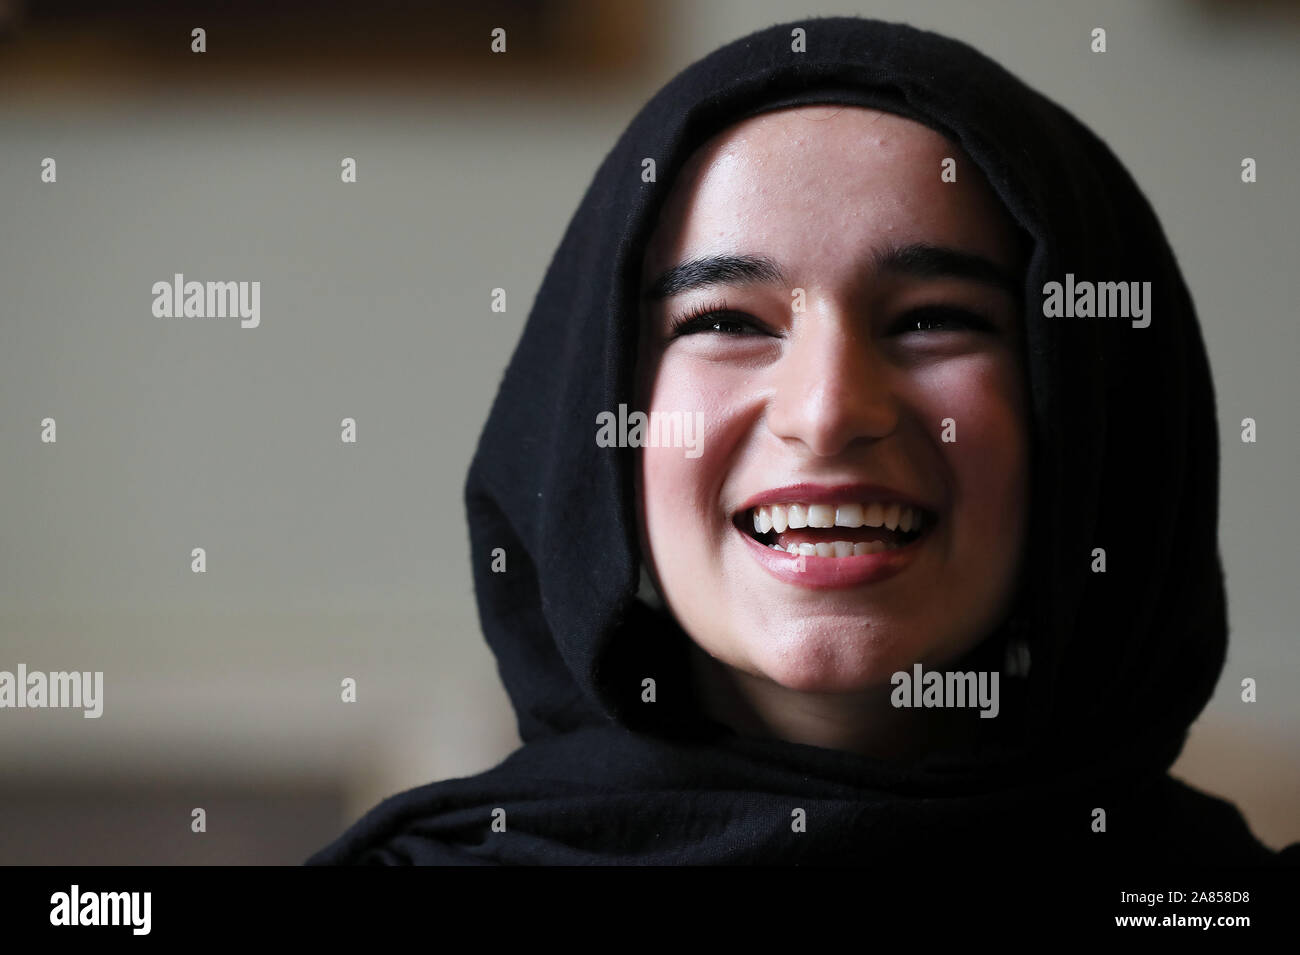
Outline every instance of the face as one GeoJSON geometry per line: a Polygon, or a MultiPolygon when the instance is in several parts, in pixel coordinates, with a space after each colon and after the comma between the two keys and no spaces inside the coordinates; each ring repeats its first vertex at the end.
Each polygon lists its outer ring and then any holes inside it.
{"type": "Polygon", "coordinates": [[[811,106],[766,113],[728,128],[697,150],[675,182],[643,258],[637,407],[658,416],[698,417],[705,427],[691,453],[667,440],[641,449],[638,481],[642,551],[671,612],[701,649],[725,666],[793,690],[843,692],[887,685],[895,671],[941,667],[978,644],[1006,614],[1018,579],[1028,487],[1028,445],[1019,325],[1020,255],[1013,224],[971,160],[936,131],[897,116],[857,107],[811,106]],[[941,180],[946,158],[955,159],[956,182],[941,180]]]}

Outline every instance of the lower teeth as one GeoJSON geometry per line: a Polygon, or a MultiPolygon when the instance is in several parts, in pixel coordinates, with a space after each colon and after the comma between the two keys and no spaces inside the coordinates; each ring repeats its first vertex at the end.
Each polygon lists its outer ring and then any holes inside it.
{"type": "Polygon", "coordinates": [[[854,542],[838,541],[826,543],[812,543],[792,544],[788,549],[779,544],[773,543],[768,546],[775,550],[802,556],[835,557],[860,556],[895,549],[903,545],[893,541],[854,542]]]}

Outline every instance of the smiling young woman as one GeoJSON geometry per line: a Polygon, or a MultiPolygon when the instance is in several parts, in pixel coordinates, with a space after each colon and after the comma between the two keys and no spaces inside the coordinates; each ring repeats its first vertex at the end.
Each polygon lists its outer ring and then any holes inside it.
{"type": "Polygon", "coordinates": [[[1023,261],[1017,228],[960,148],[923,124],[861,107],[802,106],[764,113],[727,128],[696,151],[676,178],[643,261],[648,282],[639,350],[640,408],[703,408],[708,428],[697,460],[663,447],[642,450],[642,548],[669,609],[704,654],[693,656],[707,709],[727,722],[802,743],[880,755],[912,751],[920,720],[890,704],[891,676],[918,662],[932,668],[952,663],[989,635],[1007,612],[1022,558],[1028,496],[1028,428],[1020,324],[1023,261]],[[956,182],[940,181],[943,161],[957,157],[956,182]]]}
{"type": "Polygon", "coordinates": [[[794,863],[1015,865],[1021,873],[1098,863],[1266,863],[1275,859],[1231,805],[1176,781],[1167,773],[1223,669],[1227,631],[1217,546],[1218,462],[1213,387],[1193,303],[1151,207],[1113,154],[1078,121],[968,46],[905,26],[837,16],[775,26],[731,43],[692,65],[650,99],[602,162],[550,265],[487,422],[465,488],[481,623],[517,713],[522,746],[494,770],[394,795],[311,860],[315,863],[794,863]],[[1148,281],[1155,312],[1136,323],[1049,317],[1036,294],[1075,273],[1096,282],[1148,281]],[[701,421],[688,445],[611,433],[630,407],[648,421],[701,421]],[[1160,491],[1135,503],[1133,488],[1160,491]]]}

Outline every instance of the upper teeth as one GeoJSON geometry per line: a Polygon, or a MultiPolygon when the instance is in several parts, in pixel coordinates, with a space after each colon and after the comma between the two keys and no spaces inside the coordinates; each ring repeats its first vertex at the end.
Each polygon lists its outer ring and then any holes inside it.
{"type": "Polygon", "coordinates": [[[845,527],[884,527],[906,533],[920,526],[923,513],[908,506],[897,503],[870,502],[838,504],[808,504],[794,503],[763,506],[753,509],[752,515],[755,531],[761,534],[771,531],[783,532],[787,529],[845,527]]]}

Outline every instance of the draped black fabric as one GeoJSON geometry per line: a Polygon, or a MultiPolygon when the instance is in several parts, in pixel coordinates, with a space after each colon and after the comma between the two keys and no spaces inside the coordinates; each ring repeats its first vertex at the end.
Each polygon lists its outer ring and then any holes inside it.
{"type": "Polygon", "coordinates": [[[483,628],[518,717],[523,746],[488,773],[426,785],[384,801],[308,863],[869,863],[882,857],[984,850],[1014,856],[1225,863],[1274,861],[1231,805],[1176,782],[1167,772],[1220,676],[1226,653],[1225,593],[1218,555],[1218,436],[1211,376],[1192,301],[1149,202],[1108,148],[1078,121],[981,54],[954,40],[901,25],[833,16],[773,26],[728,44],[683,71],[645,105],[601,163],[551,262],[484,429],[465,487],[476,592],[483,628]],[[1032,246],[1024,286],[1032,442],[1031,533],[1018,602],[1009,622],[970,656],[997,665],[1011,635],[1027,640],[1033,668],[1005,692],[998,736],[979,746],[902,763],[734,733],[701,716],[686,670],[686,635],[671,617],[636,598],[640,569],[632,475],[636,450],[597,446],[597,415],[632,402],[640,261],[657,213],[681,165],[705,139],[756,111],[808,101],[858,103],[916,119],[949,136],[978,165],[1032,246]],[[1152,324],[1042,318],[1043,285],[1068,273],[1095,281],[1151,281],[1152,324]],[[1094,547],[1106,549],[1107,572],[1089,569],[1094,547]],[[1106,833],[1092,832],[1093,809],[1106,809],[1106,833]],[[644,678],[657,681],[657,702],[642,702],[644,678]],[[643,159],[657,162],[656,182],[642,182],[643,159]],[[506,552],[507,572],[491,572],[495,548],[506,552]],[[792,51],[793,29],[806,30],[806,52],[792,51]],[[806,813],[806,832],[792,831],[794,810],[806,813]],[[504,810],[506,831],[492,830],[495,810],[504,810]]]}

